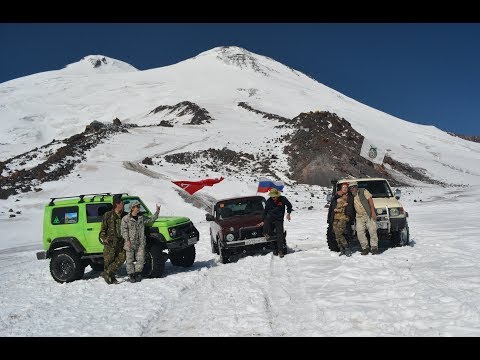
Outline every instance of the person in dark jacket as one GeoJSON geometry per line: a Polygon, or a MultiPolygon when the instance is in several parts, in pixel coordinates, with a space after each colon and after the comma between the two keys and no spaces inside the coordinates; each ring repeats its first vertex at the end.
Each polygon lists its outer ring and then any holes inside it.
{"type": "MultiPolygon", "coordinates": [[[[329,225],[329,231],[334,231],[333,228],[335,222],[337,232],[341,231],[340,226],[343,228],[343,233],[347,232],[347,237],[350,237],[351,232],[349,226],[352,222],[355,217],[354,199],[353,195],[349,189],[349,184],[345,182],[341,184],[340,190],[335,193],[331,201],[328,213],[327,222],[329,225]],[[337,206],[338,199],[346,194],[347,196],[347,204],[344,213],[349,220],[343,224],[336,223],[334,218],[335,214],[334,210],[337,206]]],[[[339,246],[340,250],[340,255],[345,254],[345,249],[341,246],[339,246]]]]}
{"type": "Polygon", "coordinates": [[[277,239],[277,252],[279,257],[283,257],[285,254],[283,253],[284,235],[284,225],[283,225],[285,213],[285,207],[287,211],[286,217],[289,222],[291,219],[290,215],[292,211],[292,205],[286,197],[281,195],[281,192],[275,188],[269,190],[269,198],[266,202],[265,208],[263,214],[263,221],[257,225],[259,226],[263,226],[263,231],[266,239],[268,240],[272,234],[273,227],[276,229],[277,239]]]}

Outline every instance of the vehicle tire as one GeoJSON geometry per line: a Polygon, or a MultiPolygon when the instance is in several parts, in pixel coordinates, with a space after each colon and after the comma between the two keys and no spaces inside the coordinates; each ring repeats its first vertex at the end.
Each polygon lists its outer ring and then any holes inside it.
{"type": "Polygon", "coordinates": [[[219,250],[220,260],[222,264],[226,264],[230,262],[229,259],[230,254],[229,254],[228,250],[224,249],[219,243],[219,250]]]}
{"type": "Polygon", "coordinates": [[[409,231],[408,222],[403,229],[399,231],[392,232],[392,246],[395,247],[399,247],[408,245],[410,241],[409,236],[409,231]]]}
{"type": "Polygon", "coordinates": [[[92,269],[93,270],[99,272],[104,271],[104,265],[103,261],[101,262],[96,262],[90,261],[89,264],[92,269]]]}
{"type": "Polygon", "coordinates": [[[211,239],[211,249],[213,254],[217,254],[218,255],[219,253],[218,246],[215,242],[212,236],[213,235],[210,235],[211,239]]]}
{"type": "Polygon", "coordinates": [[[85,267],[81,260],[80,255],[75,252],[72,248],[66,248],[56,251],[54,251],[50,262],[50,272],[54,280],[60,283],[70,282],[81,279],[84,274],[85,267]]]}
{"type": "Polygon", "coordinates": [[[160,244],[155,243],[147,247],[145,254],[145,262],[142,274],[145,277],[156,278],[161,277],[164,272],[166,259],[160,244]]]}
{"type": "Polygon", "coordinates": [[[329,225],[327,229],[327,235],[326,233],[327,239],[327,243],[328,247],[331,251],[338,252],[340,251],[339,247],[334,234],[332,225],[329,225]]]}
{"type": "Polygon", "coordinates": [[[192,266],[195,260],[195,256],[196,254],[195,250],[195,246],[191,245],[193,246],[188,246],[188,247],[181,250],[169,251],[169,257],[172,264],[176,266],[188,267],[192,266]]]}

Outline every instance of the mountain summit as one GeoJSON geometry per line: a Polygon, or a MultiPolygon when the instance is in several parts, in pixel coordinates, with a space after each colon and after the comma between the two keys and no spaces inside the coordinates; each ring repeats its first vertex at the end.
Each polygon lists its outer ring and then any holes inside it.
{"type": "Polygon", "coordinates": [[[83,57],[80,61],[67,65],[63,70],[72,73],[86,74],[95,73],[111,73],[128,72],[139,71],[135,67],[125,62],[101,55],[90,55],[83,57]]]}
{"type": "Polygon", "coordinates": [[[266,56],[257,54],[243,48],[236,46],[220,46],[207,51],[203,52],[193,58],[208,57],[212,57],[226,65],[233,66],[243,70],[249,70],[267,77],[276,74],[280,74],[286,70],[289,72],[294,72],[298,77],[302,74],[266,56]]]}

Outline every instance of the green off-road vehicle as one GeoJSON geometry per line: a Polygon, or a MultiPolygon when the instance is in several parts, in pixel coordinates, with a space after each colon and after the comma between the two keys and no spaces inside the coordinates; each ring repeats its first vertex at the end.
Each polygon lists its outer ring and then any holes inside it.
{"type": "MultiPolygon", "coordinates": [[[[89,264],[94,271],[103,271],[103,245],[100,240],[99,236],[103,215],[113,208],[113,195],[108,192],[98,194],[88,194],[69,197],[54,198],[45,206],[43,228],[43,246],[45,250],[37,253],[37,259],[50,259],[50,272],[55,281],[62,283],[77,280],[83,277],[85,269],[89,264]]],[[[160,216],[154,223],[145,228],[146,238],[146,252],[143,276],[153,278],[160,277],[164,271],[165,263],[169,258],[173,265],[185,267],[189,267],[194,263],[196,254],[194,245],[199,241],[199,233],[189,218],[184,217],[160,216]]],[[[140,201],[141,205],[140,214],[153,215],[138,196],[131,196],[121,193],[124,204],[124,215],[128,213],[131,205],[134,200],[140,201]]]]}

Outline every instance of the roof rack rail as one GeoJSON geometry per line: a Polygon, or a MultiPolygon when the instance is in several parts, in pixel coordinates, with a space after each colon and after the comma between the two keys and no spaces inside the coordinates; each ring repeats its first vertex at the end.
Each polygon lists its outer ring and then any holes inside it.
{"type": "Polygon", "coordinates": [[[126,193],[114,193],[116,194],[112,194],[112,196],[116,196],[127,195],[127,196],[130,194],[126,193]]]}
{"type": "Polygon", "coordinates": [[[58,197],[50,198],[50,201],[49,206],[53,206],[54,205],[54,201],[58,199],[78,198],[80,198],[79,203],[83,203],[84,202],[83,198],[86,196],[90,196],[93,195],[95,198],[95,196],[99,196],[101,195],[103,200],[104,195],[105,196],[109,196],[112,194],[110,193],[96,193],[94,194],[84,194],[72,196],[58,197]]]}

